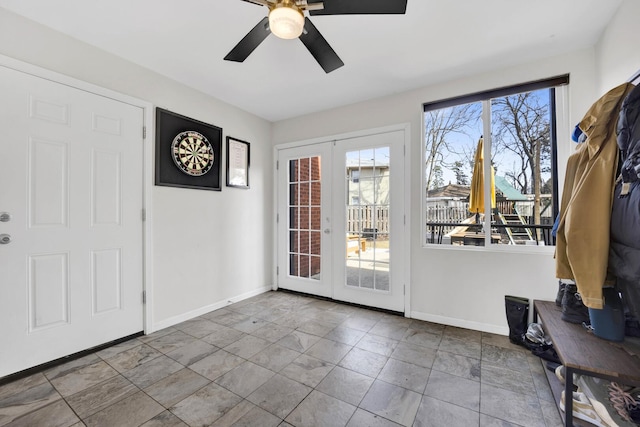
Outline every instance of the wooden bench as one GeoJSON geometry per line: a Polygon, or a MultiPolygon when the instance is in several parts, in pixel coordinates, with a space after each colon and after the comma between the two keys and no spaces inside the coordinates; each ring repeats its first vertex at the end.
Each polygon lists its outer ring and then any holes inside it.
{"type": "MultiPolygon", "coordinates": [[[[547,335],[551,338],[554,347],[562,363],[565,367],[565,396],[572,396],[573,388],[573,373],[582,374],[605,379],[629,385],[640,386],[640,359],[636,351],[640,348],[638,338],[625,337],[625,343],[613,342],[602,339],[587,331],[582,325],[566,322],[561,319],[561,309],[552,301],[535,300],[533,305],[534,309],[534,323],[540,320],[547,335]]],[[[565,426],[573,426],[572,407],[572,398],[566,398],[565,426]]],[[[549,382],[557,402],[559,402],[561,389],[553,383],[559,384],[554,375],[548,375],[549,382]]]]}
{"type": "Polygon", "coordinates": [[[347,235],[347,239],[346,243],[347,249],[347,257],[352,253],[359,253],[366,250],[366,239],[358,236],[359,235],[347,235]]]}

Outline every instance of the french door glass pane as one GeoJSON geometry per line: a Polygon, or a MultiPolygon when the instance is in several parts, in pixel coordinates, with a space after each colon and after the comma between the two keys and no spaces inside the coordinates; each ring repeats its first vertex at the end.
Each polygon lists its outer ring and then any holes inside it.
{"type": "Polygon", "coordinates": [[[346,286],[385,291],[389,291],[389,213],[390,147],[380,147],[380,148],[351,151],[346,153],[345,185],[347,189],[346,210],[346,274],[346,286]]]}
{"type": "Polygon", "coordinates": [[[315,280],[320,280],[321,208],[320,156],[294,159],[289,161],[289,204],[288,208],[289,214],[288,222],[289,232],[289,275],[301,278],[307,278],[315,280]]]}

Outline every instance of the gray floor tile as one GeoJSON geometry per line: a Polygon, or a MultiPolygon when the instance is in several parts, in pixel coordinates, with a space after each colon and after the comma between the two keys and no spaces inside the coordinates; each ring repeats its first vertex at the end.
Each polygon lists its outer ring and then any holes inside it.
{"type": "Polygon", "coordinates": [[[361,330],[344,326],[339,326],[334,329],[327,334],[326,334],[324,338],[352,346],[358,343],[363,336],[367,333],[361,330]]]}
{"type": "Polygon", "coordinates": [[[422,346],[433,349],[438,349],[442,338],[442,334],[436,334],[426,331],[412,329],[408,329],[402,339],[403,341],[422,346]]]}
{"type": "Polygon", "coordinates": [[[274,343],[276,342],[285,336],[293,332],[294,328],[289,327],[271,323],[268,324],[253,332],[252,335],[253,335],[271,342],[274,343]]]}
{"type": "Polygon", "coordinates": [[[263,327],[269,324],[264,320],[257,317],[249,317],[249,318],[233,324],[229,325],[232,328],[248,334],[250,334],[263,327]]]}
{"type": "Polygon", "coordinates": [[[185,368],[180,370],[149,386],[144,391],[155,400],[166,408],[168,408],[182,400],[203,387],[209,384],[209,380],[189,369],[185,368]]]}
{"type": "Polygon", "coordinates": [[[341,361],[338,365],[373,378],[376,378],[388,360],[388,357],[382,355],[358,348],[353,348],[341,361]]]}
{"type": "Polygon", "coordinates": [[[303,354],[279,372],[282,373],[281,374],[293,380],[311,387],[315,387],[332,370],[335,365],[329,363],[304,354],[303,354]]]}
{"type": "Polygon", "coordinates": [[[143,424],[139,427],[190,427],[181,420],[169,411],[164,411],[143,424]]]}
{"type": "Polygon", "coordinates": [[[431,427],[454,426],[475,426],[479,425],[479,412],[465,408],[433,398],[428,396],[424,396],[415,419],[414,427],[431,427]]]}
{"type": "Polygon", "coordinates": [[[408,329],[408,324],[400,324],[385,322],[380,321],[367,332],[370,334],[378,335],[390,338],[396,339],[396,340],[400,337],[404,336],[408,329]]]}
{"type": "Polygon", "coordinates": [[[480,360],[459,355],[442,351],[438,351],[432,369],[469,379],[479,381],[480,379],[481,364],[480,360]]]}
{"type": "Polygon", "coordinates": [[[381,336],[374,335],[367,333],[356,345],[356,347],[361,349],[382,355],[387,357],[391,355],[399,342],[398,340],[393,339],[381,336]]]}
{"type": "Polygon", "coordinates": [[[507,368],[526,372],[530,371],[527,355],[528,354],[519,349],[507,349],[491,345],[483,344],[482,347],[482,362],[489,362],[495,365],[507,367],[507,368]]]}
{"type": "Polygon", "coordinates": [[[378,379],[420,393],[424,392],[429,377],[430,369],[422,367],[405,362],[390,358],[378,376],[378,379]]]}
{"type": "Polygon", "coordinates": [[[87,427],[103,427],[107,426],[130,427],[135,427],[149,420],[164,411],[163,407],[148,396],[144,392],[139,392],[110,406],[102,410],[83,420],[87,427]]]}
{"type": "Polygon", "coordinates": [[[145,388],[170,375],[184,368],[182,365],[171,359],[163,355],[144,364],[123,373],[122,375],[126,377],[127,379],[140,388],[145,388]]]}
{"type": "Polygon", "coordinates": [[[564,427],[564,413],[560,411],[557,402],[544,400],[539,400],[544,419],[547,427],[564,427]]]}
{"type": "Polygon", "coordinates": [[[253,363],[247,361],[238,366],[215,380],[216,383],[242,397],[246,397],[271,378],[276,373],[253,363]]]}
{"type": "Polygon", "coordinates": [[[446,327],[444,325],[431,322],[418,320],[417,319],[413,319],[410,324],[409,327],[411,330],[423,332],[428,332],[432,334],[438,335],[442,335],[444,332],[446,327]]]}
{"type": "Polygon", "coordinates": [[[284,419],[313,389],[279,374],[276,374],[246,399],[279,418],[284,419]]]}
{"type": "Polygon", "coordinates": [[[305,398],[285,420],[291,424],[300,427],[307,427],[330,426],[338,427],[345,426],[355,411],[356,407],[347,403],[325,394],[314,390],[305,398]]]}
{"type": "Polygon", "coordinates": [[[519,371],[510,369],[490,363],[484,362],[481,367],[481,380],[483,384],[487,384],[519,393],[537,396],[537,392],[530,371],[519,371]]]}
{"type": "Polygon", "coordinates": [[[443,351],[481,360],[482,350],[481,342],[471,341],[466,341],[462,339],[452,337],[444,334],[437,350],[443,351]]]}
{"type": "Polygon", "coordinates": [[[305,354],[309,355],[333,364],[337,364],[352,348],[351,346],[326,339],[321,339],[305,352],[305,354]]]}
{"type": "Polygon", "coordinates": [[[301,353],[279,345],[277,344],[273,344],[250,358],[249,360],[257,364],[278,373],[302,354],[301,353]]]}
{"type": "Polygon", "coordinates": [[[248,359],[259,352],[271,345],[271,342],[251,335],[246,335],[223,349],[229,352],[245,359],[248,359]]]}
{"type": "Polygon", "coordinates": [[[425,390],[424,395],[446,402],[461,406],[474,411],[479,411],[480,405],[480,383],[475,381],[438,371],[432,371],[425,390]]]}
{"type": "Polygon", "coordinates": [[[10,423],[12,420],[62,399],[60,395],[49,382],[44,382],[29,388],[17,387],[13,387],[16,393],[6,395],[0,399],[0,426],[10,423]]]}
{"type": "MultiPolygon", "coordinates": [[[[131,349],[140,345],[143,341],[139,339],[140,338],[136,338],[128,340],[113,346],[111,346],[100,351],[96,352],[96,355],[106,360],[124,351],[131,349]]],[[[159,334],[156,338],[160,336],[159,334]]]]}
{"type": "Polygon", "coordinates": [[[357,406],[365,395],[374,381],[374,379],[365,375],[337,366],[317,385],[316,389],[324,393],[346,402],[357,406]]]}
{"type": "Polygon", "coordinates": [[[211,383],[190,396],[179,402],[170,409],[174,414],[191,426],[207,426],[211,424],[221,417],[235,406],[242,401],[242,398],[218,385],[211,383]]]}
{"type": "Polygon", "coordinates": [[[174,327],[168,327],[154,332],[150,334],[138,337],[136,338],[141,342],[146,343],[150,341],[152,341],[160,337],[174,332],[178,330],[174,327]]]}
{"type": "Polygon", "coordinates": [[[347,425],[347,427],[396,427],[401,425],[375,414],[366,411],[358,408],[347,425]]]}
{"type": "Polygon", "coordinates": [[[57,427],[69,427],[79,422],[80,420],[64,400],[59,400],[55,402],[27,414],[16,419],[7,426],[10,427],[32,427],[36,426],[57,427]]]}
{"type": "Polygon", "coordinates": [[[211,427],[255,427],[273,427],[277,426],[281,423],[281,419],[260,408],[247,400],[244,400],[235,406],[212,424],[211,427]]]}
{"type": "Polygon", "coordinates": [[[0,385],[0,401],[10,396],[13,396],[35,387],[49,382],[43,373],[37,373],[2,385],[0,385]]]}
{"type": "Polygon", "coordinates": [[[482,339],[482,332],[469,329],[462,328],[451,326],[445,326],[443,333],[443,338],[447,337],[462,340],[466,342],[472,342],[481,343],[482,339]]]}
{"type": "Polygon", "coordinates": [[[219,310],[212,312],[202,316],[220,325],[229,326],[250,318],[248,315],[243,314],[224,308],[219,310]]]}
{"type": "Polygon", "coordinates": [[[412,391],[381,381],[376,380],[364,398],[360,405],[361,408],[402,425],[406,426],[410,426],[413,422],[419,407],[422,395],[412,391]]]}
{"type": "Polygon", "coordinates": [[[481,397],[480,412],[513,423],[526,427],[544,427],[545,423],[542,412],[539,400],[534,396],[526,395],[517,393],[486,384],[481,384],[481,397]]]}
{"type": "Polygon", "coordinates": [[[120,374],[101,383],[72,395],[66,399],[68,403],[80,418],[85,418],[115,403],[136,393],[140,390],[120,374]]]}
{"type": "Polygon", "coordinates": [[[323,337],[335,328],[337,327],[337,323],[332,323],[314,320],[313,321],[309,321],[302,324],[296,330],[321,337],[323,337]]]}
{"type": "Polygon", "coordinates": [[[145,344],[141,344],[133,348],[120,352],[106,360],[106,362],[119,372],[123,372],[132,369],[153,359],[162,355],[161,352],[145,344]]]}
{"type": "Polygon", "coordinates": [[[154,340],[147,342],[147,346],[148,345],[153,348],[162,353],[168,353],[181,347],[196,341],[195,337],[184,332],[185,331],[178,330],[171,333],[160,337],[154,340]]]}
{"type": "Polygon", "coordinates": [[[201,339],[210,344],[220,348],[223,348],[237,341],[246,335],[246,334],[242,332],[226,326],[220,325],[218,327],[218,331],[206,336],[201,339]]]}
{"type": "Polygon", "coordinates": [[[396,347],[391,355],[392,358],[427,368],[431,368],[436,357],[437,350],[432,349],[404,342],[400,342],[396,347]]]}
{"type": "Polygon", "coordinates": [[[196,341],[189,343],[170,352],[166,353],[167,356],[185,366],[188,366],[217,351],[219,348],[200,340],[196,340],[196,341]]]}
{"type": "Polygon", "coordinates": [[[54,378],[50,379],[51,383],[62,396],[66,397],[100,383],[119,374],[119,373],[105,362],[99,359],[100,361],[59,375],[54,378]]]}
{"type": "Polygon", "coordinates": [[[320,340],[320,337],[299,331],[296,330],[290,334],[284,337],[277,342],[280,345],[302,353],[306,351],[314,344],[320,340]]]}
{"type": "MultiPolygon", "coordinates": [[[[522,427],[518,425],[484,414],[480,414],[480,427],[522,427]]],[[[558,426],[552,426],[555,427],[562,427],[563,425],[562,423],[558,426]]],[[[551,425],[547,427],[552,427],[551,425]]]]}
{"type": "Polygon", "coordinates": [[[356,315],[348,318],[339,326],[344,327],[361,331],[367,333],[379,320],[365,317],[360,317],[356,315]]]}
{"type": "Polygon", "coordinates": [[[244,302],[240,302],[227,307],[231,310],[243,314],[251,316],[264,310],[263,305],[257,302],[250,302],[245,304],[241,304],[244,302]]]}
{"type": "Polygon", "coordinates": [[[211,380],[215,380],[222,375],[228,372],[245,361],[245,360],[224,350],[220,350],[212,354],[191,365],[189,368],[203,376],[211,380]]]}

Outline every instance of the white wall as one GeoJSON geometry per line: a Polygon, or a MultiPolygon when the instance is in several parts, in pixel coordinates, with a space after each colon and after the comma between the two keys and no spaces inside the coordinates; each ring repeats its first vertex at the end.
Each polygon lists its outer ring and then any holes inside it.
{"type": "MultiPolygon", "coordinates": [[[[511,294],[537,299],[554,299],[557,288],[553,248],[520,248],[532,250],[511,253],[488,248],[468,248],[422,247],[423,228],[421,210],[422,191],[421,176],[421,106],[426,102],[568,73],[571,81],[566,99],[569,118],[559,125],[559,166],[562,170],[573,147],[569,137],[572,125],[578,122],[596,95],[595,55],[593,49],[583,51],[479,75],[417,90],[347,106],[311,115],[273,123],[273,144],[297,141],[402,123],[411,123],[411,178],[410,193],[411,201],[411,308],[411,317],[492,332],[507,333],[504,306],[504,295],[511,294]]],[[[561,174],[561,184],[565,177],[561,174]]]]}
{"type": "MultiPolygon", "coordinates": [[[[153,281],[147,284],[153,296],[151,307],[153,319],[150,329],[167,326],[205,311],[232,298],[261,291],[271,286],[271,245],[272,215],[270,123],[264,120],[140,67],[54,31],[0,8],[0,54],[20,60],[141,99],[159,106],[223,128],[223,136],[229,135],[251,142],[250,190],[243,190],[224,187],[218,192],[152,186],[150,214],[152,221],[153,281]]],[[[145,143],[154,144],[152,138],[145,143]]]]}
{"type": "Polygon", "coordinates": [[[606,29],[596,48],[599,84],[599,93],[603,94],[612,88],[624,82],[640,69],[640,25],[638,25],[638,17],[640,17],[640,3],[636,0],[625,0],[621,5],[606,29]]]}

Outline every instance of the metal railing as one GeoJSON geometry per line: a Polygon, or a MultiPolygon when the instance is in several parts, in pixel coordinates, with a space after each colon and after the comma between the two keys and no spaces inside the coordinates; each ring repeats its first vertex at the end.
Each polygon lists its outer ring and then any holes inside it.
{"type": "MultiPolygon", "coordinates": [[[[521,240],[522,244],[526,244],[527,241],[535,242],[535,245],[555,246],[555,237],[552,236],[552,225],[519,224],[515,225],[491,223],[492,234],[497,233],[506,237],[500,240],[505,240],[504,244],[510,244],[505,228],[519,228],[531,230],[532,238],[529,240],[521,240]]],[[[435,244],[442,244],[444,236],[450,233],[456,228],[463,227],[470,232],[478,233],[482,231],[483,223],[442,222],[441,222],[427,222],[426,225],[428,231],[426,239],[426,243],[435,244]]],[[[451,243],[456,243],[456,237],[460,243],[465,241],[459,237],[461,236],[451,236],[451,243]]]]}

